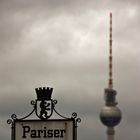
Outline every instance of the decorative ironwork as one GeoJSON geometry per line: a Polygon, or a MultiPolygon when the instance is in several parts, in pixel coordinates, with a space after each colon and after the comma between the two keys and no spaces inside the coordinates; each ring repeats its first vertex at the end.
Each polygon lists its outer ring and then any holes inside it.
{"type": "Polygon", "coordinates": [[[72,115],[71,119],[72,117],[75,121],[75,127],[77,127],[77,123],[80,123],[81,122],[81,118],[77,118],[77,113],[75,112],[73,112],[72,115]]]}
{"type": "Polygon", "coordinates": [[[52,115],[54,111],[59,117],[60,117],[65,120],[73,120],[74,122],[74,126],[75,136],[74,140],[78,139],[77,138],[77,124],[81,122],[81,119],[79,118],[77,118],[77,114],[76,112],[72,113],[71,117],[66,117],[57,112],[56,108],[55,110],[55,105],[57,104],[57,100],[53,100],[51,97],[53,89],[54,88],[46,87],[48,88],[45,87],[41,88],[36,88],[35,90],[37,95],[37,99],[30,102],[33,107],[33,109],[29,114],[24,117],[20,118],[19,117],[18,119],[16,114],[12,114],[10,119],[7,120],[7,123],[10,124],[11,124],[11,140],[15,140],[14,135],[14,126],[15,128],[14,123],[16,121],[21,121],[26,119],[32,115],[34,112],[38,118],[42,120],[48,120],[52,115]]]}

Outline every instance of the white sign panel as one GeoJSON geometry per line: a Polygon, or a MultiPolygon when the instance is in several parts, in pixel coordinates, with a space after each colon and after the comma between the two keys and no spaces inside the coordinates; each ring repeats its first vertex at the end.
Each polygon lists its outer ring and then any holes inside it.
{"type": "Polygon", "coordinates": [[[74,121],[72,120],[49,120],[45,121],[37,120],[28,120],[24,121],[15,121],[15,125],[14,136],[15,136],[14,140],[74,140],[74,121]]]}

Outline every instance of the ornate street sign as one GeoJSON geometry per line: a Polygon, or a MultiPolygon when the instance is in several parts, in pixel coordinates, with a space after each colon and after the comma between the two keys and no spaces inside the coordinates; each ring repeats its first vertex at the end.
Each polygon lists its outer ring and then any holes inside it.
{"type": "Polygon", "coordinates": [[[55,106],[57,104],[57,100],[53,100],[51,97],[53,89],[54,88],[46,87],[48,88],[45,87],[41,88],[36,88],[37,99],[35,101],[33,100],[31,101],[31,105],[33,105],[33,110],[26,116],[22,118],[17,118],[16,114],[11,115],[11,119],[8,119],[6,123],[11,124],[11,140],[46,140],[44,139],[53,140],[77,140],[77,123],[80,123],[82,119],[78,118],[77,117],[77,113],[74,112],[70,118],[69,117],[65,117],[56,111],[55,106]],[[50,119],[53,114],[54,111],[61,119],[50,119]],[[29,117],[33,114],[34,112],[39,119],[26,119],[29,117]]]}

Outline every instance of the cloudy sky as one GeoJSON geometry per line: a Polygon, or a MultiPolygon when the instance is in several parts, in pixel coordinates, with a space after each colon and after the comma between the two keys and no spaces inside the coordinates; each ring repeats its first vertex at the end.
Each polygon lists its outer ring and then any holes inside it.
{"type": "Polygon", "coordinates": [[[30,105],[30,101],[35,99],[36,97],[34,89],[41,86],[49,86],[54,88],[53,98],[59,100],[56,108],[60,113],[70,118],[72,112],[77,112],[82,121],[79,125],[78,132],[78,140],[106,139],[106,127],[102,125],[99,119],[99,114],[101,109],[104,105],[103,94],[104,96],[104,90],[107,86],[108,74],[109,19],[109,13],[113,12],[113,40],[114,70],[114,88],[118,91],[117,98],[119,103],[118,107],[122,110],[123,116],[122,122],[116,128],[116,139],[121,140],[127,139],[132,140],[139,140],[140,134],[140,124],[139,120],[140,116],[140,84],[140,59],[139,61],[140,51],[139,40],[140,34],[140,0],[54,0],[0,0],[0,140],[10,140],[10,126],[5,122],[10,118],[11,114],[16,113],[19,117],[24,116],[32,110],[32,106],[30,105]]]}

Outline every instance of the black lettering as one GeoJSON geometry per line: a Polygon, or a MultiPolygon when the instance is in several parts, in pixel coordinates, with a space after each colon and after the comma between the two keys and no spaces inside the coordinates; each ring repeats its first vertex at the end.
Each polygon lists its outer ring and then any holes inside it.
{"type": "Polygon", "coordinates": [[[54,131],[54,137],[58,138],[59,136],[59,130],[57,129],[55,130],[54,131]]]}
{"type": "Polygon", "coordinates": [[[52,138],[53,136],[53,130],[48,130],[48,138],[52,138]]]}
{"type": "Polygon", "coordinates": [[[30,131],[30,127],[28,126],[23,126],[23,134],[22,138],[26,138],[27,137],[26,134],[27,133],[31,132],[30,131]]]}
{"type": "Polygon", "coordinates": [[[31,130],[31,138],[37,138],[36,131],[37,130],[31,130]]]}
{"type": "Polygon", "coordinates": [[[28,138],[26,137],[35,138],[63,138],[65,136],[66,130],[64,129],[54,129],[56,130],[50,129],[48,131],[46,127],[43,128],[45,129],[37,129],[39,130],[35,129],[31,129],[30,126],[22,126],[23,130],[23,133],[22,138],[28,138]]]}
{"type": "Polygon", "coordinates": [[[44,127],[44,138],[48,137],[47,136],[46,131],[46,127],[44,127]]]}
{"type": "Polygon", "coordinates": [[[38,138],[42,137],[41,136],[41,133],[45,132],[42,130],[38,130],[38,138]]]}
{"type": "Polygon", "coordinates": [[[60,131],[60,137],[63,138],[64,137],[64,133],[66,133],[66,131],[67,130],[63,129],[61,130],[60,131]]]}

